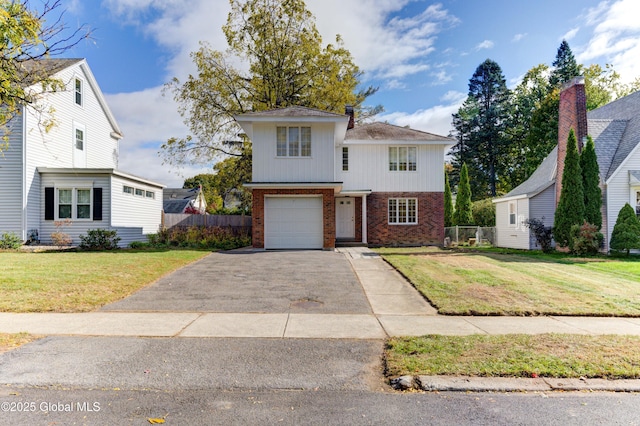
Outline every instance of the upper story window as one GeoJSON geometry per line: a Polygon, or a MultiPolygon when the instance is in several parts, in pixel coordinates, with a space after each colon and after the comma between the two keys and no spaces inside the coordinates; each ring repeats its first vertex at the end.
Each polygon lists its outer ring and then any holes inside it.
{"type": "Polygon", "coordinates": [[[145,194],[146,198],[156,199],[155,198],[155,193],[151,191],[146,191],[145,194]]]}
{"type": "Polygon", "coordinates": [[[389,148],[389,171],[417,171],[417,147],[393,146],[389,148]]]}
{"type": "Polygon", "coordinates": [[[75,103],[80,106],[84,105],[83,104],[83,82],[80,78],[75,78],[75,103]]]}
{"type": "Polygon", "coordinates": [[[123,193],[129,194],[133,195],[134,193],[134,188],[130,186],[125,186],[127,185],[123,186],[123,193]]]}
{"type": "Polygon", "coordinates": [[[349,148],[347,147],[343,147],[342,150],[342,170],[344,171],[348,171],[349,169],[349,148]]]}
{"type": "Polygon", "coordinates": [[[75,130],[75,148],[80,151],[84,150],[84,145],[85,139],[84,134],[84,130],[76,127],[75,130]]]}
{"type": "Polygon", "coordinates": [[[277,157],[311,157],[311,127],[277,127],[277,157]]]}

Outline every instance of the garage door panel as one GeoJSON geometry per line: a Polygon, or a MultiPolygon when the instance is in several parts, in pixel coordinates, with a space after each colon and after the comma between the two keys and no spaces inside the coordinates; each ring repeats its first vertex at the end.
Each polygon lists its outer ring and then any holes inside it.
{"type": "Polygon", "coordinates": [[[323,248],[323,242],[322,197],[266,197],[265,202],[265,248],[323,248]]]}

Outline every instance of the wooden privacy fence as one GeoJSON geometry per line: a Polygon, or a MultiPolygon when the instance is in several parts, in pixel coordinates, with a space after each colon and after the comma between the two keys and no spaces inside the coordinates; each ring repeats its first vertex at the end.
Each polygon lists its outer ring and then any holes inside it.
{"type": "Polygon", "coordinates": [[[162,217],[162,227],[168,229],[175,227],[190,227],[194,226],[205,227],[230,227],[237,231],[247,231],[250,235],[252,220],[251,216],[239,215],[210,215],[188,214],[168,214],[163,212],[162,217]]]}

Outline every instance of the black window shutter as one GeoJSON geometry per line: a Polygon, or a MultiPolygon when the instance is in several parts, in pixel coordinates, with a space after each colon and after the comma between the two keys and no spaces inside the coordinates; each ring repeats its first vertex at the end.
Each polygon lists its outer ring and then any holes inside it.
{"type": "Polygon", "coordinates": [[[54,220],[55,204],[55,189],[52,187],[45,187],[45,209],[44,220],[54,220]]]}
{"type": "Polygon", "coordinates": [[[93,188],[93,221],[102,221],[102,188],[93,188]]]}

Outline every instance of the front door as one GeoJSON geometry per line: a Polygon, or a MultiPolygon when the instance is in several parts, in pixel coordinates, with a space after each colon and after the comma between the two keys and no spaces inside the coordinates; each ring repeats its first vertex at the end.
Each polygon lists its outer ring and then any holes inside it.
{"type": "Polygon", "coordinates": [[[336,238],[341,239],[351,239],[355,238],[355,200],[352,198],[336,198],[336,238]]]}

